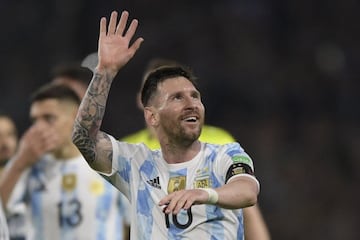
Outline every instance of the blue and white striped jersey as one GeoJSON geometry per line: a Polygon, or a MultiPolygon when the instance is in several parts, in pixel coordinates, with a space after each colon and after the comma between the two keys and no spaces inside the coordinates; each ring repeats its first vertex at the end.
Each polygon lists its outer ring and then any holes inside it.
{"type": "Polygon", "coordinates": [[[7,206],[11,212],[11,207],[21,202],[26,204],[26,215],[29,222],[29,231],[26,239],[31,240],[44,240],[53,239],[80,240],[84,239],[89,240],[119,240],[123,239],[123,222],[125,218],[129,217],[128,210],[128,201],[119,191],[106,181],[97,173],[89,167],[85,160],[82,156],[66,160],[56,160],[49,155],[47,155],[25,172],[16,187],[7,206]]]}
{"type": "Polygon", "coordinates": [[[202,188],[206,187],[215,188],[222,186],[231,178],[242,175],[252,178],[258,183],[255,177],[247,173],[253,171],[253,162],[237,142],[224,145],[218,145],[202,143],[201,151],[192,160],[177,164],[167,164],[163,158],[160,150],[152,151],[143,144],[131,144],[124,142],[119,142],[110,136],[113,149],[112,174],[103,174],[109,181],[128,197],[131,203],[131,238],[139,240],[151,239],[155,240],[180,239],[193,239],[210,240],[243,239],[244,232],[242,214],[242,209],[233,210],[225,209],[212,205],[194,205],[188,211],[184,210],[176,215],[163,214],[162,207],[158,206],[158,202],[169,193],[181,189],[202,188]]]}
{"type": "Polygon", "coordinates": [[[0,198],[0,240],[7,240],[9,239],[9,235],[8,228],[4,212],[2,203],[0,198]]]}

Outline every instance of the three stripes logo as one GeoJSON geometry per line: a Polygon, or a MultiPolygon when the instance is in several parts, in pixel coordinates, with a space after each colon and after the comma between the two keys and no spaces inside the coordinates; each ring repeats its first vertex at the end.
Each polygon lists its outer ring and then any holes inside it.
{"type": "Polygon", "coordinates": [[[160,181],[159,180],[159,176],[156,177],[156,178],[149,180],[147,180],[147,183],[156,188],[161,189],[160,181]]]}

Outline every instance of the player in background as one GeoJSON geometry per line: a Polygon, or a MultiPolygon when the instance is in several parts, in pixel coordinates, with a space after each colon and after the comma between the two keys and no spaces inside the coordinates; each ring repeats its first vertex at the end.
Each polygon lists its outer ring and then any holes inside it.
{"type": "MultiPolygon", "coordinates": [[[[7,162],[15,153],[17,146],[17,132],[14,121],[7,115],[3,113],[0,113],[0,176],[4,166],[7,162]]],[[[1,199],[0,200],[0,239],[9,240],[9,231],[7,222],[1,199]]]]}
{"type": "Polygon", "coordinates": [[[71,141],[71,135],[75,117],[80,101],[76,93],[66,86],[57,84],[47,84],[34,93],[31,100],[30,117],[33,123],[21,138],[18,150],[6,166],[0,180],[0,190],[2,201],[10,212],[12,207],[20,202],[25,203],[27,218],[30,224],[26,239],[31,240],[64,239],[123,239],[123,224],[124,216],[127,212],[122,202],[123,198],[116,189],[89,167],[78,150],[71,141]]]}
{"type": "MultiPolygon", "coordinates": [[[[0,172],[0,176],[5,166],[10,159],[15,155],[18,145],[18,136],[17,129],[15,123],[12,118],[8,115],[4,113],[0,113],[0,172]]],[[[9,236],[10,240],[24,240],[27,230],[27,226],[25,220],[25,205],[20,203],[12,206],[11,211],[6,211],[6,219],[9,231],[9,236]]]]}

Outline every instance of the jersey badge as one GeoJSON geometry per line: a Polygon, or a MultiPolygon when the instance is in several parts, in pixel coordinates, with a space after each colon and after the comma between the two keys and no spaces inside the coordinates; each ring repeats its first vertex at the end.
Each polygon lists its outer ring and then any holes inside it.
{"type": "Polygon", "coordinates": [[[90,192],[97,196],[103,194],[104,192],[104,185],[102,181],[95,179],[97,180],[93,180],[90,184],[90,192]]]}
{"type": "Polygon", "coordinates": [[[210,175],[209,170],[206,166],[206,168],[200,169],[197,170],[194,182],[194,188],[210,188],[211,186],[210,175]]]}
{"type": "Polygon", "coordinates": [[[62,189],[66,191],[73,191],[75,189],[77,182],[77,178],[75,174],[65,174],[67,175],[63,175],[62,180],[62,189]]]}
{"type": "Polygon", "coordinates": [[[250,157],[243,155],[236,155],[232,157],[233,164],[234,163],[242,163],[246,164],[250,166],[252,166],[252,159],[251,161],[250,157]]]}
{"type": "Polygon", "coordinates": [[[169,179],[168,188],[168,190],[167,188],[169,194],[176,191],[185,189],[186,185],[186,176],[174,176],[169,179]]]}

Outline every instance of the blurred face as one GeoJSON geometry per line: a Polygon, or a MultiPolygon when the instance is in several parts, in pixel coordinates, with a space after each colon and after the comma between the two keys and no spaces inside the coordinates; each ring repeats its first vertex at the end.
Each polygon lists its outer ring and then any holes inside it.
{"type": "Polygon", "coordinates": [[[47,99],[40,101],[34,102],[31,106],[30,112],[30,116],[34,124],[38,124],[42,125],[45,129],[50,128],[54,130],[60,140],[59,145],[55,150],[60,150],[65,147],[72,143],[71,138],[74,121],[76,115],[77,109],[77,104],[67,101],[60,101],[56,99],[47,99]]]}
{"type": "Polygon", "coordinates": [[[157,130],[159,139],[160,137],[165,136],[171,141],[187,143],[191,143],[198,139],[200,135],[202,126],[204,122],[204,107],[201,101],[201,97],[198,91],[190,81],[183,77],[176,77],[174,78],[170,78],[159,84],[157,93],[154,99],[155,117],[154,126],[157,130]]]}
{"type": "Polygon", "coordinates": [[[15,126],[12,120],[6,117],[0,117],[0,164],[4,163],[14,155],[17,147],[17,135],[15,126]]]}

